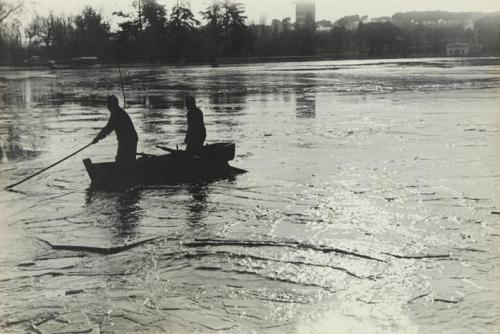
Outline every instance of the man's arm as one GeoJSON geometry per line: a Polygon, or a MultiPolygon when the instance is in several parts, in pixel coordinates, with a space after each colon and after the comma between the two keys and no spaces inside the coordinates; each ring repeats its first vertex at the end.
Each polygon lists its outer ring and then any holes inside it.
{"type": "Polygon", "coordinates": [[[92,143],[95,144],[99,141],[103,139],[108,135],[114,130],[113,117],[112,115],[111,115],[106,125],[99,133],[94,139],[92,143]]]}

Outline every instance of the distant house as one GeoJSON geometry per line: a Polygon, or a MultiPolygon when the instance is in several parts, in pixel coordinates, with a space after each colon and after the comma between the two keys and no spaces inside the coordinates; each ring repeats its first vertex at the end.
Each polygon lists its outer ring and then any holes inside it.
{"type": "Polygon", "coordinates": [[[451,43],[446,45],[446,51],[448,56],[468,56],[470,51],[470,46],[466,43],[460,43],[456,42],[458,43],[451,43]]]}

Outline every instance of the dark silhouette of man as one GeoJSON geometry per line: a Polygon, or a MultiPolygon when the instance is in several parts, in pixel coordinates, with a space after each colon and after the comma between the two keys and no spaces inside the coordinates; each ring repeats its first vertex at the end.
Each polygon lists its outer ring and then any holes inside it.
{"type": "Polygon", "coordinates": [[[204,142],[206,138],[206,131],[203,118],[203,113],[196,105],[195,99],[191,96],[185,97],[185,105],[187,109],[187,120],[188,126],[187,133],[185,139],[185,143],[187,144],[186,151],[195,154],[199,153],[203,147],[204,142]]]}
{"type": "Polygon", "coordinates": [[[113,131],[115,131],[118,142],[118,147],[117,154],[115,158],[116,162],[122,165],[131,165],[136,159],[137,145],[138,137],[132,122],[129,116],[119,105],[118,98],[111,94],[107,99],[107,107],[110,112],[110,117],[106,125],[93,140],[93,144],[95,144],[113,131]]]}

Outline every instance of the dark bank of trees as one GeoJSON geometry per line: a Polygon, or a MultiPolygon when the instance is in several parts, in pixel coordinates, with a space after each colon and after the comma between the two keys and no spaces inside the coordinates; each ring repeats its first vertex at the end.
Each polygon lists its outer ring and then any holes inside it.
{"type": "Polygon", "coordinates": [[[493,15],[489,15],[485,17],[479,19],[475,22],[475,26],[474,35],[478,40],[481,46],[487,51],[492,54],[500,55],[500,13],[493,15]]]}
{"type": "Polygon", "coordinates": [[[15,17],[16,13],[20,12],[24,5],[23,1],[12,3],[2,0],[0,0],[0,61],[9,61],[13,59],[18,59],[24,55],[25,51],[22,44],[21,22],[15,17]]]}
{"type": "Polygon", "coordinates": [[[398,13],[391,18],[370,21],[365,17],[355,15],[344,17],[334,22],[320,20],[317,31],[296,29],[290,18],[275,20],[270,24],[248,24],[244,5],[230,0],[210,1],[201,13],[193,13],[188,6],[175,2],[172,7],[167,7],[156,0],[133,0],[130,10],[113,13],[114,21],[119,23],[117,29],[112,29],[101,13],[88,6],[80,14],[70,17],[51,14],[44,16],[35,16],[26,24],[21,24],[14,14],[23,8],[23,0],[0,0],[0,62],[18,62],[36,55],[41,59],[64,61],[81,56],[96,56],[105,61],[166,63],[201,62],[212,63],[222,58],[245,57],[276,57],[325,55],[339,57],[385,57],[431,55],[435,56],[444,55],[447,43],[464,42],[474,47],[477,54],[500,54],[500,14],[432,12],[420,12],[398,13]]]}
{"type": "Polygon", "coordinates": [[[206,23],[202,24],[188,6],[177,4],[168,9],[154,0],[135,0],[130,11],[120,11],[112,13],[119,22],[117,31],[111,32],[110,26],[96,10],[87,6],[80,14],[73,17],[62,17],[51,14],[47,17],[36,16],[26,28],[25,33],[27,40],[27,55],[36,55],[46,59],[63,60],[79,56],[97,56],[106,61],[137,62],[176,62],[195,61],[199,62],[213,60],[219,57],[235,57],[250,54],[252,39],[249,27],[245,24],[244,5],[228,1],[214,1],[207,6],[206,10],[200,13],[201,17],[206,23]]]}

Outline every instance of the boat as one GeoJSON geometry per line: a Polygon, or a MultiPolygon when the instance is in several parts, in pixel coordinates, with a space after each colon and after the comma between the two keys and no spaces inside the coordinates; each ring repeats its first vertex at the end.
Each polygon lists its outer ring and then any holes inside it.
{"type": "Polygon", "coordinates": [[[235,176],[246,172],[246,171],[229,165],[228,161],[234,159],[235,151],[235,143],[218,143],[204,146],[200,154],[194,155],[184,151],[171,149],[161,146],[157,146],[169,152],[168,154],[155,156],[145,154],[136,161],[134,166],[122,167],[115,162],[93,163],[90,158],[82,161],[91,180],[91,189],[122,189],[140,185],[148,186],[155,185],[170,185],[184,183],[203,182],[235,176]]]}

